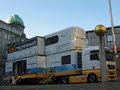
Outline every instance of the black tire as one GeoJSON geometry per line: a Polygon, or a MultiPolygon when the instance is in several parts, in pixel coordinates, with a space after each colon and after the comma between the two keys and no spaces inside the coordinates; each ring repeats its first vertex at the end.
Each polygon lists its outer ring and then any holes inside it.
{"type": "Polygon", "coordinates": [[[89,83],[92,83],[97,82],[97,76],[94,74],[89,74],[87,79],[89,83]]]}
{"type": "Polygon", "coordinates": [[[64,76],[63,78],[62,76],[62,83],[64,84],[68,84],[69,82],[69,77],[68,76],[64,76]]]}
{"type": "Polygon", "coordinates": [[[58,84],[61,83],[61,77],[54,77],[53,80],[54,84],[58,84]]]}

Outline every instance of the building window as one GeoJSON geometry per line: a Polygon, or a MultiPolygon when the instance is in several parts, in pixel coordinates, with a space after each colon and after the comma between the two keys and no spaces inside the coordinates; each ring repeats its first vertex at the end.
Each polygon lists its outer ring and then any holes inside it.
{"type": "Polygon", "coordinates": [[[12,32],[16,34],[16,30],[17,29],[13,28],[12,32]]]}
{"type": "Polygon", "coordinates": [[[2,37],[2,33],[0,31],[0,37],[2,37]]]}
{"type": "Polygon", "coordinates": [[[6,29],[6,25],[4,23],[3,25],[3,29],[6,29]]]}
{"type": "Polygon", "coordinates": [[[19,30],[19,35],[23,35],[22,34],[19,30]]]}
{"type": "Polygon", "coordinates": [[[9,26],[7,26],[7,30],[10,31],[11,31],[11,27],[9,26]]]}
{"type": "Polygon", "coordinates": [[[67,64],[71,64],[71,56],[69,55],[65,56],[63,56],[61,57],[62,63],[62,65],[67,64]]]}
{"type": "Polygon", "coordinates": [[[93,50],[95,51],[90,51],[90,60],[99,60],[99,50],[93,50]]]}
{"type": "Polygon", "coordinates": [[[17,30],[15,30],[16,35],[17,34],[17,30]]]}
{"type": "Polygon", "coordinates": [[[13,42],[15,43],[16,42],[16,38],[14,38],[13,42]]]}
{"type": "Polygon", "coordinates": [[[0,26],[2,29],[3,24],[1,22],[0,26]]]}
{"type": "Polygon", "coordinates": [[[5,34],[5,39],[7,39],[7,34],[5,34]]]}
{"type": "Polygon", "coordinates": [[[18,34],[19,34],[17,29],[16,32],[18,34]]]}
{"type": "Polygon", "coordinates": [[[113,36],[111,34],[106,36],[107,38],[107,45],[113,45],[113,36]]]}
{"type": "Polygon", "coordinates": [[[11,38],[10,34],[9,36],[8,34],[8,40],[12,39],[11,38]]]}
{"type": "Polygon", "coordinates": [[[17,39],[16,36],[13,40],[14,44],[15,43],[20,41],[18,37],[17,39]]]}
{"type": "Polygon", "coordinates": [[[89,44],[88,39],[87,37],[86,42],[87,46],[89,44]]]}
{"type": "Polygon", "coordinates": [[[17,43],[19,40],[17,37],[16,39],[17,43]]]}
{"type": "Polygon", "coordinates": [[[46,47],[48,45],[49,45],[57,43],[59,39],[57,35],[46,39],[45,42],[46,47]]]}
{"type": "Polygon", "coordinates": [[[11,38],[12,37],[8,34],[5,34],[5,39],[10,40],[11,38]]]}

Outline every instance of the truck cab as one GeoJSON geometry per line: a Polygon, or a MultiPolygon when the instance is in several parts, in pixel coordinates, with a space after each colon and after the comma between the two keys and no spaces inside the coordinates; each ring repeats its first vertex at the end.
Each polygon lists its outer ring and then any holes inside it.
{"type": "MultiPolygon", "coordinates": [[[[100,55],[99,52],[99,48],[98,46],[95,46],[91,47],[87,47],[83,49],[82,54],[82,74],[86,74],[87,76],[88,82],[99,81],[101,81],[101,77],[100,66],[100,57],[99,59],[100,55]]],[[[116,80],[116,64],[114,60],[113,52],[111,52],[109,48],[105,48],[106,60],[106,70],[108,74],[108,80],[116,80]]]]}

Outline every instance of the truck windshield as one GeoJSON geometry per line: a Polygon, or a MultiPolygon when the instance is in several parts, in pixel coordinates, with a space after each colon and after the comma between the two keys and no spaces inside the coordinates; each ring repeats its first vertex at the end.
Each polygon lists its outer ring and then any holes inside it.
{"type": "Polygon", "coordinates": [[[107,52],[106,50],[106,60],[109,61],[114,61],[114,54],[111,52],[107,52]]]}

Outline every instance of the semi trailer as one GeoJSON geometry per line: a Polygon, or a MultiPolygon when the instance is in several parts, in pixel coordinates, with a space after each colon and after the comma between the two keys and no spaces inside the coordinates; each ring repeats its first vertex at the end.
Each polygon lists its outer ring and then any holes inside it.
{"type": "MultiPolygon", "coordinates": [[[[44,37],[40,37],[38,36],[27,40],[17,44],[13,45],[8,48],[8,54],[7,61],[5,67],[5,80],[9,80],[11,76],[12,77],[14,78],[12,83],[10,84],[27,83],[29,82],[34,83],[40,84],[51,83],[73,83],[88,82],[92,82],[101,81],[101,77],[99,53],[99,47],[97,46],[89,46],[91,47],[86,46],[86,40],[85,31],[81,28],[76,27],[72,27],[61,31],[59,31],[55,33],[50,34],[44,37]]],[[[106,56],[106,69],[108,77],[108,81],[111,80],[115,80],[117,79],[116,74],[116,65],[114,61],[113,54],[110,50],[109,48],[105,48],[106,56]]]]}

